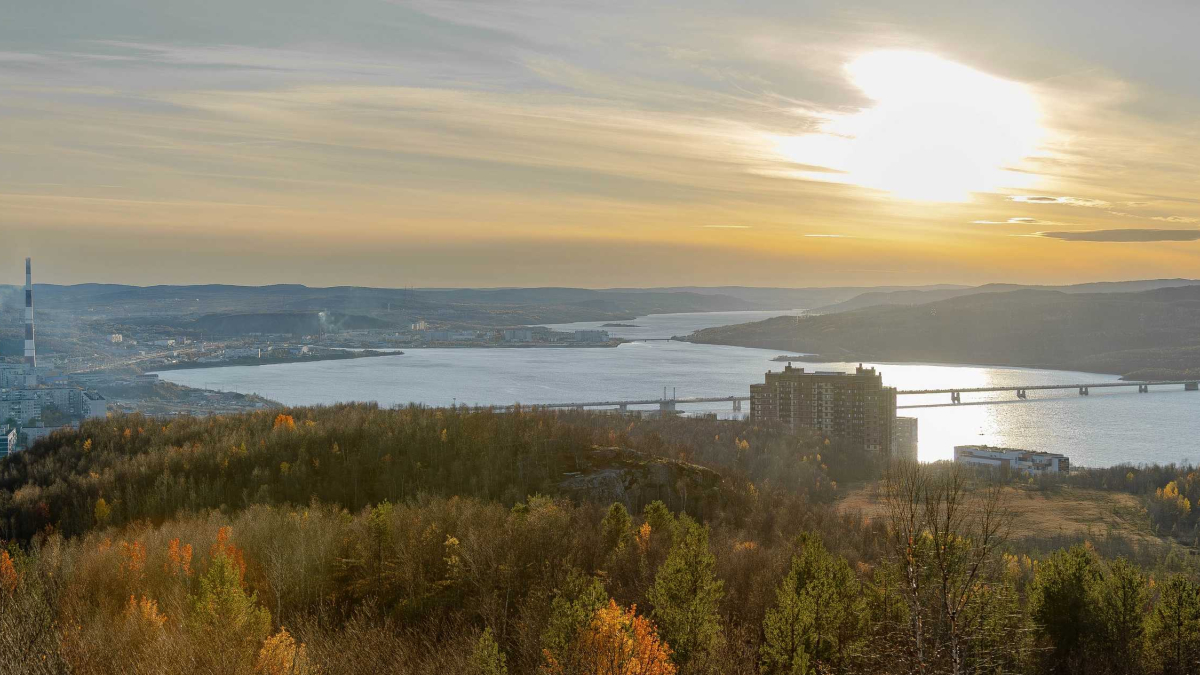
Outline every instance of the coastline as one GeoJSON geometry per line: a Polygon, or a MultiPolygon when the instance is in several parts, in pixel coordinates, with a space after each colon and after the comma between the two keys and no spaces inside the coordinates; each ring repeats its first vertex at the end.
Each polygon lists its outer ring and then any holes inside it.
{"type": "Polygon", "coordinates": [[[224,361],[199,363],[195,362],[184,362],[156,367],[147,372],[156,372],[176,370],[188,370],[242,366],[258,366],[345,360],[403,355],[404,351],[384,352],[368,350],[361,352],[346,352],[308,357],[252,358],[233,359],[224,361]]]}
{"type": "MultiPolygon", "coordinates": [[[[1127,371],[1090,367],[1079,364],[997,362],[977,361],[943,361],[928,359],[906,359],[891,357],[874,357],[869,355],[847,354],[830,355],[826,354],[805,354],[803,359],[772,357],[771,362],[846,363],[857,362],[878,364],[951,366],[1048,370],[1112,376],[1117,376],[1121,381],[1142,382],[1200,380],[1200,374],[1193,371],[1150,367],[1141,367],[1127,371]]],[[[690,335],[674,339],[692,344],[737,347],[779,352],[784,350],[774,347],[726,342],[699,341],[691,339],[690,335]]]]}

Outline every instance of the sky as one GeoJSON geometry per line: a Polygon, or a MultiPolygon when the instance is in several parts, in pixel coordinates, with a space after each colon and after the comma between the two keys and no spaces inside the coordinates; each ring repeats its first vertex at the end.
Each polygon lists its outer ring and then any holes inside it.
{"type": "Polygon", "coordinates": [[[1052,283],[1200,276],[1200,49],[1194,47],[1200,4],[1191,0],[1010,2],[904,1],[522,0],[43,0],[9,4],[0,27],[0,262],[9,283],[23,283],[21,259],[33,255],[41,282],[304,284],[393,287],[512,286],[615,287],[701,285],[809,286],[1011,282],[1052,283]]]}

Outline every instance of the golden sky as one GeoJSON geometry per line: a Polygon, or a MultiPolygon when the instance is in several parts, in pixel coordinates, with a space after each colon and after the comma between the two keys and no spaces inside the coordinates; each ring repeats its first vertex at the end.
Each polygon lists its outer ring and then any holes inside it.
{"type": "Polygon", "coordinates": [[[1200,4],[1186,0],[1145,3],[1069,0],[1058,2],[779,2],[516,0],[209,0],[124,0],[112,4],[45,0],[17,5],[0,25],[0,228],[6,244],[0,262],[18,284],[21,257],[33,255],[42,282],[212,283],[404,286],[613,286],[744,285],[777,286],[1016,282],[1051,283],[1200,276],[1200,56],[1194,44],[1200,4]]]}

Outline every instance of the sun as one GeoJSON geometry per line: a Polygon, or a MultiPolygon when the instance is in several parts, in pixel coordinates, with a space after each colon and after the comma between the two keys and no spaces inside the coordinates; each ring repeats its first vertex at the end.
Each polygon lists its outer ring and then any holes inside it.
{"type": "Polygon", "coordinates": [[[848,183],[883,190],[903,198],[930,201],[969,201],[971,193],[995,191],[1005,187],[1032,187],[1030,175],[1012,171],[1022,160],[1037,152],[1044,137],[1038,103],[1030,88],[927,53],[900,51],[877,51],[862,56],[844,67],[848,77],[874,104],[853,113],[828,115],[815,134],[773,138],[777,152],[790,161],[830,171],[804,170],[796,173],[802,178],[848,183]]]}

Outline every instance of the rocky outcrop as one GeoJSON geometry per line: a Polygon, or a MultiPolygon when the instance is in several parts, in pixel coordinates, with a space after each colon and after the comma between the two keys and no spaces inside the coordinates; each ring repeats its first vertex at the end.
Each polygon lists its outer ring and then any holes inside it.
{"type": "Polygon", "coordinates": [[[684,462],[653,457],[634,450],[612,447],[595,447],[583,456],[579,464],[581,470],[564,474],[563,480],[557,484],[559,491],[578,501],[592,501],[605,504],[621,502],[632,512],[638,512],[653,500],[660,500],[673,510],[686,510],[692,513],[701,514],[720,504],[722,476],[714,470],[684,462]]]}

